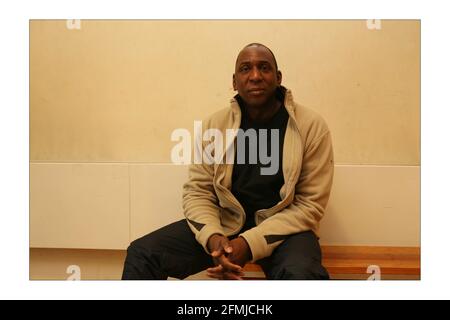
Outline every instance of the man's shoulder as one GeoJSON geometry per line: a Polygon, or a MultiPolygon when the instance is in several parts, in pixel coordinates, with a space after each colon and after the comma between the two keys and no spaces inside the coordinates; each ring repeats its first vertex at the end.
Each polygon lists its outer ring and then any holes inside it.
{"type": "Polygon", "coordinates": [[[222,108],[213,113],[204,119],[204,122],[207,128],[218,128],[218,129],[232,126],[233,116],[233,112],[230,106],[223,108],[222,108]]]}
{"type": "Polygon", "coordinates": [[[324,118],[318,111],[295,102],[295,113],[296,119],[300,134],[306,143],[312,141],[314,141],[329,132],[329,128],[324,118]]]}

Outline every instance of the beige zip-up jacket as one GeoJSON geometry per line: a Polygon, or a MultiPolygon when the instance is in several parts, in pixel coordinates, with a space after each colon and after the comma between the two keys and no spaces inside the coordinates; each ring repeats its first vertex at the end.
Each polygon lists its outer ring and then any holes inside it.
{"type": "MultiPolygon", "coordinates": [[[[329,130],[323,118],[315,112],[294,102],[291,90],[286,90],[284,103],[289,115],[284,141],[282,168],[285,183],[280,190],[281,201],[273,207],[255,212],[255,227],[240,234],[248,243],[252,253],[253,262],[271,255],[274,249],[284,241],[289,235],[310,230],[318,234],[319,222],[323,216],[329,197],[332,185],[334,166],[332,143],[329,130]]],[[[238,234],[243,226],[246,218],[244,210],[231,191],[233,165],[224,163],[212,164],[190,164],[188,181],[183,185],[183,208],[186,219],[197,240],[209,254],[207,243],[210,236],[216,233],[229,236],[238,234]]],[[[241,120],[241,111],[237,101],[233,97],[230,107],[220,110],[203,122],[203,131],[211,128],[218,129],[225,134],[226,129],[239,129],[241,120]]],[[[224,149],[235,148],[234,144],[224,145],[224,149]]]]}

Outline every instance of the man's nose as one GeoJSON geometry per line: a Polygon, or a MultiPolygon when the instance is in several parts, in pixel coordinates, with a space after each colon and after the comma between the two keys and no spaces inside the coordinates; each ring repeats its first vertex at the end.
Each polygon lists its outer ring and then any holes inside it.
{"type": "Polygon", "coordinates": [[[253,81],[258,81],[262,79],[262,77],[260,71],[259,72],[258,68],[254,67],[254,69],[253,67],[250,73],[249,78],[249,79],[253,81]]]}

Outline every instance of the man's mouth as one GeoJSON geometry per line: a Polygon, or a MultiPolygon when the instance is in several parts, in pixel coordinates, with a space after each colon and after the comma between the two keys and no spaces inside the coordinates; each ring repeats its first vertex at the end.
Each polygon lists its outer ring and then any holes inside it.
{"type": "Polygon", "coordinates": [[[257,89],[251,89],[247,92],[251,95],[256,96],[260,95],[264,93],[264,89],[259,89],[259,88],[257,89]]]}

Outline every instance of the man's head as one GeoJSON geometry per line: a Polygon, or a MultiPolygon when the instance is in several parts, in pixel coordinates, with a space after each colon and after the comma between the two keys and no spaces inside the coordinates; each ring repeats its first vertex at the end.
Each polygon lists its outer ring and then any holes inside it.
{"type": "Polygon", "coordinates": [[[282,75],[278,68],[275,57],[271,50],[262,44],[256,43],[251,43],[243,48],[240,52],[236,61],[235,72],[233,75],[233,88],[238,91],[239,95],[248,106],[255,107],[263,106],[274,99],[277,87],[281,85],[282,75]]]}

